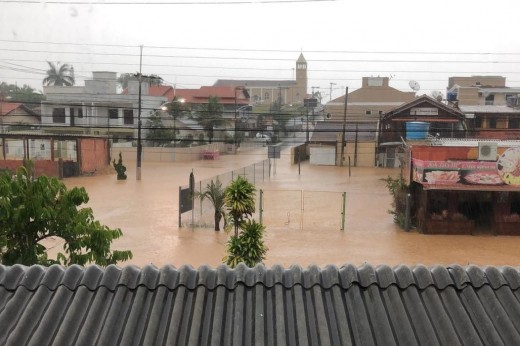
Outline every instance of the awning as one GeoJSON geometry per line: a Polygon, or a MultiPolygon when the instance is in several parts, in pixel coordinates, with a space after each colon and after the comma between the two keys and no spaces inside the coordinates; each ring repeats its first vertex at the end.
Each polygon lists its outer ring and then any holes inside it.
{"type": "Polygon", "coordinates": [[[520,192],[520,186],[517,187],[509,185],[465,185],[459,184],[457,185],[453,184],[449,185],[449,184],[444,185],[440,184],[437,185],[421,184],[424,190],[437,190],[460,191],[472,191],[491,192],[495,191],[504,192],[520,192]]]}

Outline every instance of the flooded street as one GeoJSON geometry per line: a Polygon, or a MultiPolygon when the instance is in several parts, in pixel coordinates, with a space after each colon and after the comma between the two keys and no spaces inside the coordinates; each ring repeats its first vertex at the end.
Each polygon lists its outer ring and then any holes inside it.
{"type": "MultiPolygon", "coordinates": [[[[398,175],[399,171],[394,169],[368,168],[352,168],[350,178],[347,167],[311,166],[307,163],[301,164],[301,174],[298,176],[298,166],[289,164],[289,151],[285,150],[273,169],[270,179],[256,185],[266,191],[266,198],[271,191],[283,190],[326,191],[333,193],[313,193],[309,199],[315,207],[306,207],[303,217],[303,230],[300,226],[301,216],[283,211],[276,218],[283,219],[269,221],[268,206],[265,213],[267,256],[265,265],[281,264],[287,267],[295,263],[302,266],[351,263],[358,265],[363,263],[396,265],[435,264],[520,265],[520,237],[483,235],[467,236],[423,235],[413,231],[408,233],[401,230],[396,226],[387,210],[391,208],[391,198],[381,178],[398,175]],[[329,217],[319,212],[319,207],[341,208],[337,198],[342,192],[346,192],[346,219],[344,232],[340,230],[340,215],[335,222],[338,226],[331,227],[329,217]]],[[[133,259],[123,264],[134,264],[141,267],[150,263],[159,266],[170,264],[177,266],[189,264],[195,267],[205,264],[215,267],[221,264],[228,235],[224,232],[214,232],[212,228],[194,229],[178,227],[178,192],[179,186],[188,184],[189,173],[193,170],[196,180],[207,179],[222,173],[263,160],[267,157],[266,147],[257,151],[231,155],[221,155],[219,160],[182,163],[157,163],[143,162],[141,181],[135,181],[135,162],[126,162],[128,179],[122,182],[117,182],[115,173],[65,179],[66,186],[84,186],[90,197],[89,206],[93,209],[95,218],[112,228],[118,227],[122,229],[124,236],[113,244],[114,249],[130,249],[133,253],[133,259]]],[[[61,248],[62,244],[54,244],[56,249],[61,248]]]]}

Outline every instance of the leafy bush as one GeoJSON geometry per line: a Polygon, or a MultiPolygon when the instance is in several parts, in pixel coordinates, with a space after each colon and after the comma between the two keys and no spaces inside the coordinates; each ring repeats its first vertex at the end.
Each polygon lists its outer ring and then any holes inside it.
{"type": "Polygon", "coordinates": [[[65,185],[56,178],[43,176],[33,179],[30,170],[26,167],[20,167],[14,176],[4,172],[0,174],[0,263],[7,265],[19,264],[30,265],[36,264],[49,265],[56,263],[67,265],[75,264],[84,265],[92,262],[104,266],[133,258],[131,251],[111,251],[110,246],[112,241],[122,236],[122,231],[117,228],[112,230],[94,219],[92,208],[77,208],[88,202],[89,198],[85,189],[75,187],[69,190],[65,185]],[[59,237],[65,241],[64,246],[65,254],[59,252],[57,260],[48,259],[46,249],[40,241],[51,237],[59,237]]]}
{"type": "Polygon", "coordinates": [[[260,263],[265,259],[265,255],[268,250],[263,241],[263,236],[265,228],[262,224],[258,223],[254,220],[247,220],[243,225],[242,231],[238,236],[232,235],[227,243],[226,249],[227,255],[224,259],[224,262],[232,268],[236,267],[239,263],[243,263],[250,267],[254,267],[256,264],[260,263]]]}
{"type": "Polygon", "coordinates": [[[389,176],[381,180],[385,181],[386,186],[393,197],[393,201],[392,204],[393,210],[388,210],[388,214],[389,213],[393,215],[394,222],[398,224],[401,228],[405,229],[405,223],[406,219],[405,215],[406,209],[406,200],[408,192],[407,186],[401,176],[398,178],[393,178],[389,176]]]}

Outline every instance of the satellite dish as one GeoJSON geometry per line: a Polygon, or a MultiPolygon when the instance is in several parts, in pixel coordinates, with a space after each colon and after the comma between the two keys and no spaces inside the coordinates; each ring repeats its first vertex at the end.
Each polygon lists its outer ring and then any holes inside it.
{"type": "Polygon", "coordinates": [[[414,80],[411,80],[409,83],[410,88],[416,92],[419,90],[420,90],[420,86],[418,82],[414,80]]]}
{"type": "Polygon", "coordinates": [[[440,102],[442,102],[443,98],[443,96],[442,92],[435,90],[433,92],[432,90],[431,96],[435,99],[440,102]]]}

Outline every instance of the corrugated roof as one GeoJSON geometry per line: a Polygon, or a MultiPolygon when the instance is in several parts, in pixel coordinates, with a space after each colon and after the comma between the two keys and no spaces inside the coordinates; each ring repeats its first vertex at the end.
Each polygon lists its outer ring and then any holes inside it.
{"type": "Polygon", "coordinates": [[[442,344],[446,345],[469,344],[520,344],[520,273],[517,268],[507,267],[413,267],[364,266],[357,268],[352,265],[302,268],[296,265],[284,270],[281,266],[248,268],[242,265],[233,270],[223,265],[215,269],[205,266],[197,270],[187,265],[177,269],[168,265],[159,269],[149,265],[141,269],[133,266],[100,268],[95,266],[84,268],[77,266],[25,267],[17,265],[12,267],[0,267],[0,344],[117,345],[143,344],[244,345],[256,344],[267,345],[350,345],[442,344]]]}
{"type": "Polygon", "coordinates": [[[479,88],[479,92],[487,93],[486,92],[495,94],[500,93],[508,93],[515,94],[520,93],[520,88],[504,87],[481,87],[479,88]]]}
{"type": "Polygon", "coordinates": [[[520,113],[520,109],[516,109],[505,105],[475,105],[471,106],[459,105],[459,108],[461,112],[466,113],[490,113],[488,114],[495,113],[520,113]]]}
{"type": "MultiPolygon", "coordinates": [[[[356,138],[356,127],[357,129],[357,141],[375,141],[377,134],[377,121],[372,122],[347,122],[345,125],[345,138],[347,142],[353,142],[356,138]]],[[[323,143],[327,142],[334,143],[337,141],[337,136],[340,135],[343,129],[343,122],[323,121],[325,122],[317,122],[311,137],[310,142],[316,142],[323,143]]]]}

